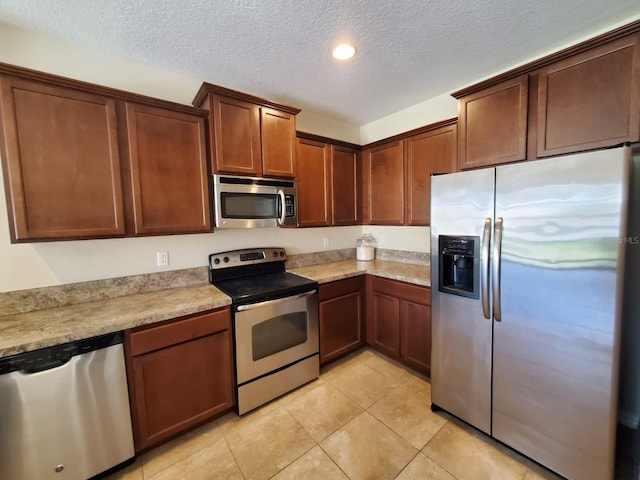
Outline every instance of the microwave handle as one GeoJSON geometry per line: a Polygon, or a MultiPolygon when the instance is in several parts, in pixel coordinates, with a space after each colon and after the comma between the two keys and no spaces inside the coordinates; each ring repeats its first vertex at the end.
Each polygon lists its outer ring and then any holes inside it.
{"type": "Polygon", "coordinates": [[[286,212],[286,208],[285,204],[286,202],[285,195],[282,189],[279,189],[277,193],[279,197],[280,205],[281,212],[280,217],[278,220],[278,225],[283,225],[285,221],[286,212]]]}

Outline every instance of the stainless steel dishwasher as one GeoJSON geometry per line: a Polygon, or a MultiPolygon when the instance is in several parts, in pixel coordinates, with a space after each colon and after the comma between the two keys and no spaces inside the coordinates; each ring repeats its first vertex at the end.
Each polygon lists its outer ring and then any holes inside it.
{"type": "Polygon", "coordinates": [[[134,452],[128,392],[121,332],[37,350],[0,359],[0,480],[85,480],[133,458],[134,452]]]}

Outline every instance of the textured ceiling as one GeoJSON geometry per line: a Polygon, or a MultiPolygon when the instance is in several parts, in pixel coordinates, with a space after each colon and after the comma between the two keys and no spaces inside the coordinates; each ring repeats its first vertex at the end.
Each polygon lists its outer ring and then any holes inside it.
{"type": "Polygon", "coordinates": [[[109,53],[301,108],[307,111],[361,125],[441,94],[447,93],[526,60],[582,39],[586,36],[626,20],[640,17],[640,1],[634,0],[316,0],[0,0],[0,20],[109,53]],[[330,51],[340,40],[351,40],[359,50],[350,63],[338,63],[331,58],[330,51]]]}

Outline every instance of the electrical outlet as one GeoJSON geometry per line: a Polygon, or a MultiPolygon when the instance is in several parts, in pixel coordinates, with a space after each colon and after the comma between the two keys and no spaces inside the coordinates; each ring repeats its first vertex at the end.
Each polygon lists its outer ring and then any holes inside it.
{"type": "Polygon", "coordinates": [[[159,267],[168,266],[169,264],[169,253],[167,252],[157,252],[157,266],[159,267]]]}
{"type": "Polygon", "coordinates": [[[326,236],[324,237],[323,238],[323,247],[326,249],[330,247],[330,237],[326,236]]]}

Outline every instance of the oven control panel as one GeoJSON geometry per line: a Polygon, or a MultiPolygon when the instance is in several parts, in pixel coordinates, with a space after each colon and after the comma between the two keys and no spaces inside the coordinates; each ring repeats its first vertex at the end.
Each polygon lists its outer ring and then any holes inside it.
{"type": "Polygon", "coordinates": [[[284,262],[287,258],[285,248],[262,248],[260,249],[247,249],[228,251],[209,255],[209,265],[210,269],[218,269],[243,266],[277,261],[284,262]]]}

